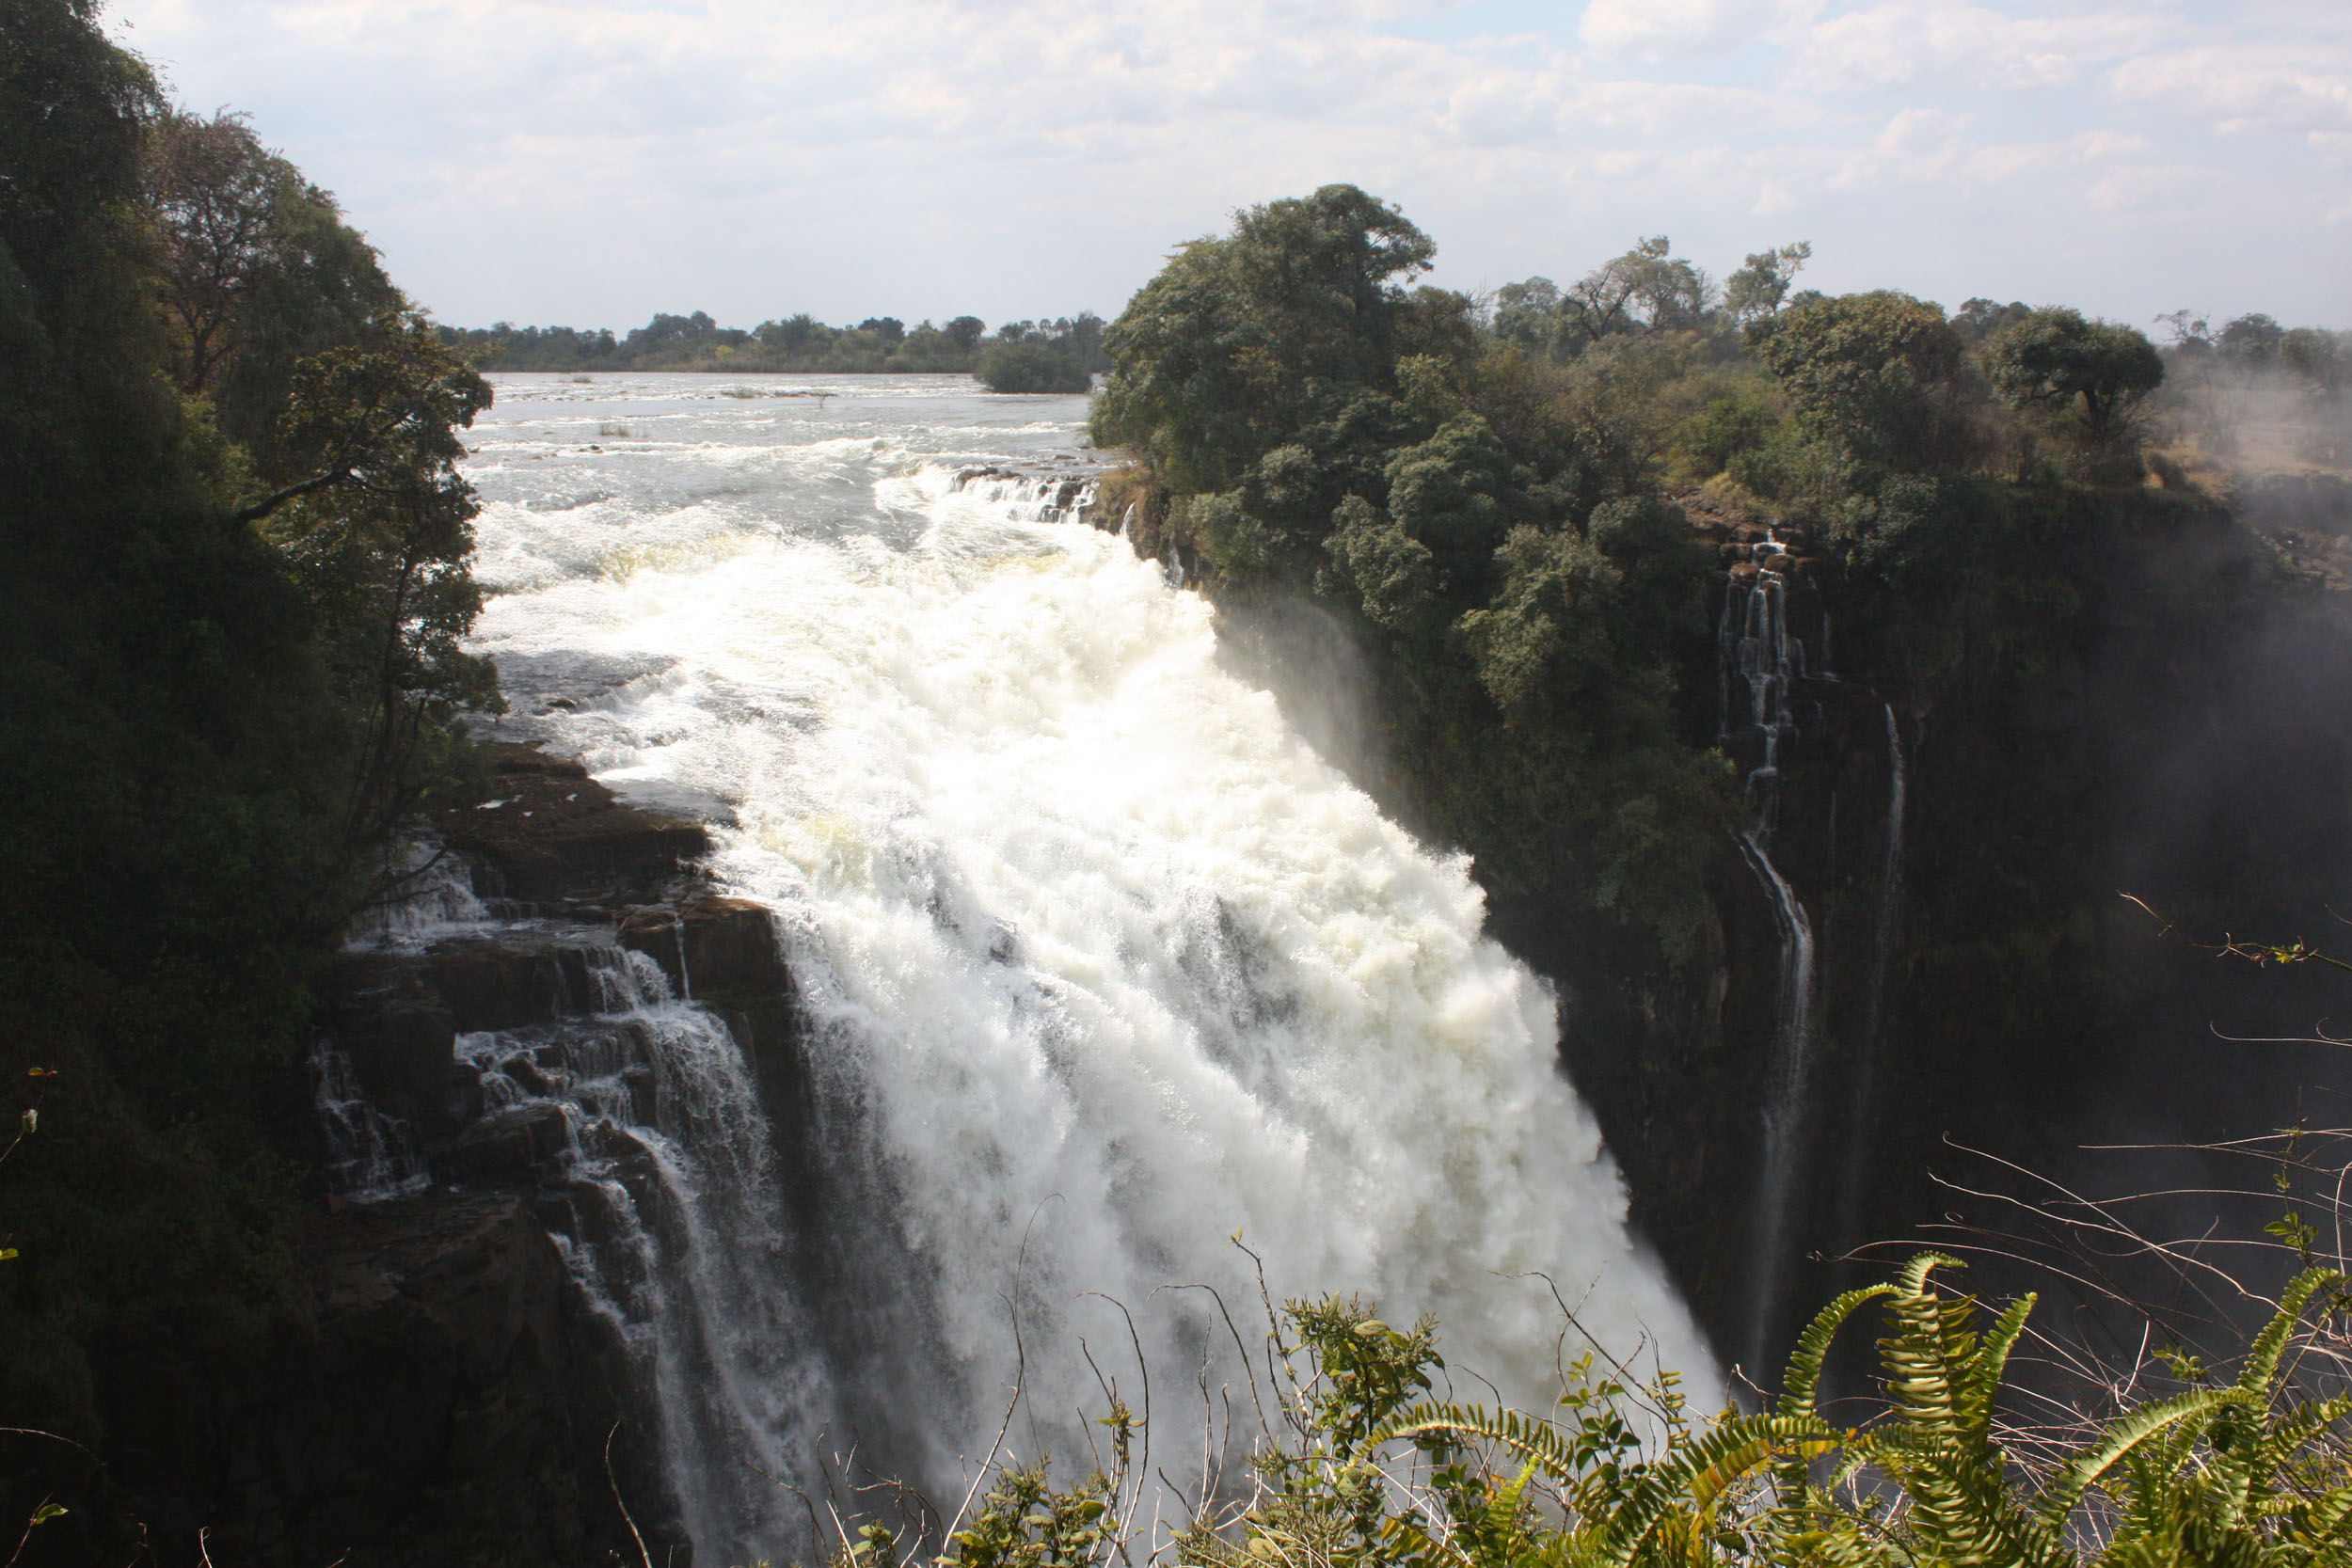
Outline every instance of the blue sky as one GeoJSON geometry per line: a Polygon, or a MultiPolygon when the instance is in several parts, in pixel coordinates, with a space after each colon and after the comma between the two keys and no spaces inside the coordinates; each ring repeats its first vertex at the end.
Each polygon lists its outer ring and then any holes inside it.
{"type": "Polygon", "coordinates": [[[1900,287],[1952,306],[1973,294],[2069,304],[2139,325],[2173,308],[2352,327],[2352,0],[2026,4],[1976,0],[117,0],[109,24],[194,108],[235,107],[342,202],[405,287],[442,320],[631,326],[656,311],[705,309],[735,325],[804,309],[825,319],[1114,314],[1174,244],[1224,227],[1233,209],[1345,179],[1395,201],[1439,244],[1438,281],[1474,290],[1541,273],[1564,281],[1654,233],[1721,277],[1751,249],[1809,238],[1816,288],[1900,287]]]}

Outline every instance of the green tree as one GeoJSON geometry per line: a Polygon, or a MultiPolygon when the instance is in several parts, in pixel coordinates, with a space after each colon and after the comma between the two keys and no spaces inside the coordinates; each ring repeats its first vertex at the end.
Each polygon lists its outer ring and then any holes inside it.
{"type": "Polygon", "coordinates": [[[1994,391],[2013,407],[2058,410],[2077,420],[2086,441],[2103,451],[2128,434],[2137,411],[2164,379],[2164,362],[2152,342],[2134,327],[2088,319],[2069,308],[2038,309],[1997,329],[1984,344],[1981,363],[1994,391]]]}
{"type": "Polygon", "coordinates": [[[1428,267],[1435,246],[1394,209],[1351,185],[1330,185],[1307,198],[1279,201],[1241,213],[1230,237],[1190,242],[1136,295],[1104,337],[1114,368],[1091,419],[1098,446],[1139,448],[1179,491],[1229,492],[1257,459],[1309,423],[1336,417],[1359,392],[1392,386],[1395,331],[1406,299],[1401,282],[1428,267]]]}
{"type": "Polygon", "coordinates": [[[1724,306],[1735,320],[1743,323],[1776,312],[1788,300],[1796,276],[1810,259],[1813,250],[1808,241],[1802,241],[1746,256],[1742,267],[1731,274],[1724,282],[1724,306]]]}
{"type": "Polygon", "coordinates": [[[980,352],[974,374],[990,391],[1001,393],[1082,393],[1090,389],[1092,380],[1079,358],[1052,343],[993,343],[980,352]]]}
{"type": "Polygon", "coordinates": [[[1963,344],[1938,307],[1894,291],[1880,291],[1802,303],[1750,325],[1749,339],[1786,391],[1808,431],[1860,460],[1898,467],[1930,467],[1959,461],[1969,444],[1968,413],[1974,400],[1963,344]]]}
{"type": "Polygon", "coordinates": [[[421,705],[484,699],[485,672],[451,657],[470,611],[469,497],[453,476],[454,431],[487,390],[389,288],[365,244],[235,122],[170,115],[140,61],[105,42],[87,0],[0,0],[0,546],[11,572],[11,613],[0,634],[12,696],[0,736],[0,1069],[58,1068],[40,1144],[8,1165],[10,1227],[30,1245],[0,1292],[0,1398],[15,1418],[99,1436],[91,1345],[115,1335],[249,1337],[297,1307],[287,1171],[258,1133],[311,1005],[305,986],[364,886],[368,845],[397,812],[375,780],[387,679],[415,735],[421,705]],[[213,156],[169,150],[173,137],[199,134],[213,156]]]}
{"type": "Polygon", "coordinates": [[[1633,248],[1607,262],[1570,288],[1561,301],[1565,320],[1584,343],[1597,342],[1611,334],[1645,328],[1688,328],[1699,325],[1711,303],[1713,289],[1706,275],[1688,261],[1673,255],[1669,237],[1661,235],[1640,240],[1633,248]]]}

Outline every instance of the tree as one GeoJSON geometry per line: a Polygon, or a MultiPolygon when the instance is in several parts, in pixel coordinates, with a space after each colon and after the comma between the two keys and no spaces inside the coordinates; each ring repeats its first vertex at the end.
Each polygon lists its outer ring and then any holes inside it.
{"type": "Polygon", "coordinates": [[[1496,293],[1492,313],[1492,330],[1499,339],[1530,349],[1549,350],[1556,341],[1563,295],[1555,282],[1539,275],[1521,282],[1502,285],[1496,293]]]}
{"type": "Polygon", "coordinates": [[[757,328],[755,335],[763,344],[783,350],[787,355],[798,354],[824,328],[809,314],[802,311],[783,320],[764,323],[757,328]]]}
{"type": "Polygon", "coordinates": [[[1091,377],[1080,360],[1057,345],[1041,343],[994,343],[980,353],[975,372],[976,378],[994,393],[1079,393],[1091,389],[1091,377]]]}
{"type": "Polygon", "coordinates": [[[965,314],[948,322],[942,331],[961,350],[968,352],[976,347],[985,332],[985,324],[978,318],[965,314]]]}
{"type": "Polygon", "coordinates": [[[178,110],[161,115],[149,137],[148,192],[160,235],[165,304],[176,321],[183,344],[183,388],[195,393],[208,390],[215,367],[237,347],[237,336],[246,324],[245,304],[259,277],[273,262],[281,200],[299,192],[299,180],[287,161],[265,149],[242,115],[220,114],[208,120],[178,110]]]}
{"type": "Polygon", "coordinates": [[[2280,343],[2280,356],[2283,364],[2305,379],[2320,396],[2333,398],[2343,389],[2347,367],[2344,339],[2337,334],[2315,328],[2297,328],[2287,331],[2280,343]]]}
{"type": "Polygon", "coordinates": [[[2134,327],[2088,319],[2072,309],[2053,308],[2034,311],[1997,329],[1984,344],[1981,363],[1995,392],[2014,408],[2040,407],[2067,412],[2078,419],[2087,442],[2102,451],[2128,433],[2135,413],[2164,378],[2164,362],[2152,342],[2134,327]]]}
{"type": "Polygon", "coordinates": [[[1965,445],[1966,367],[1964,346],[1937,307],[1898,292],[1879,291],[1799,304],[1749,326],[1750,341],[1782,385],[1810,432],[1861,460],[1900,467],[1934,466],[1958,460],[1965,445]]]}
{"type": "Polygon", "coordinates": [[[1611,261],[1571,287],[1561,303],[1565,317],[1589,345],[1613,333],[1647,327],[1686,328],[1699,325],[1710,304],[1712,287],[1706,275],[1688,261],[1672,256],[1670,238],[1661,235],[1640,240],[1632,249],[1611,261]]]}
{"type": "Polygon", "coordinates": [[[1976,296],[1967,300],[1953,316],[1951,325],[1970,345],[1981,344],[2001,329],[2012,324],[2026,320],[2033,314],[2032,308],[2015,300],[2005,305],[1985,296],[1976,296]]]}
{"type": "Polygon", "coordinates": [[[345,794],[342,835],[346,851],[355,855],[387,842],[430,787],[456,738],[458,713],[499,706],[495,668],[461,647],[483,602],[470,570],[478,502],[455,466],[465,450],[457,434],[492,402],[488,383],[441,343],[420,316],[370,341],[332,349],[304,361],[290,389],[278,436],[285,451],[316,465],[314,472],[242,508],[287,555],[317,611],[319,631],[341,694],[358,722],[359,748],[345,794]]]}
{"type": "Polygon", "coordinates": [[[2266,372],[2276,364],[2285,332],[2275,320],[2266,314],[2256,312],[2236,318],[2225,324],[2215,337],[2216,349],[2223,358],[2254,372],[2266,372]]]}
{"type": "Polygon", "coordinates": [[[1786,303],[1797,274],[1811,258],[1812,250],[1809,241],[1800,241],[1772,249],[1747,255],[1742,267],[1731,274],[1724,283],[1724,305],[1735,320],[1743,323],[1774,312],[1786,303]]]}
{"type": "Polygon", "coordinates": [[[867,318],[858,324],[857,331],[872,332],[886,344],[897,344],[904,339],[906,330],[903,322],[894,317],[867,318]]]}
{"type": "Polygon", "coordinates": [[[1315,418],[1333,414],[1362,388],[1386,388],[1393,380],[1392,335],[1406,296],[1400,282],[1428,268],[1435,245],[1396,210],[1351,185],[1329,185],[1308,198],[1281,200],[1239,214],[1231,236],[1189,243],[1135,297],[1104,337],[1115,368],[1092,417],[1097,445],[1142,448],[1179,491],[1229,491],[1257,458],[1315,418]]]}

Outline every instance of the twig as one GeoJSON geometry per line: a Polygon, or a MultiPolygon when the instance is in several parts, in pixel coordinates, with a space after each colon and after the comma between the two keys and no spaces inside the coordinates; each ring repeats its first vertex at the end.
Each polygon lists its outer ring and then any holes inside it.
{"type": "Polygon", "coordinates": [[[645,1543],[634,1521],[618,1486],[612,1457],[612,1449],[620,1423],[617,1418],[610,1431],[603,1448],[603,1465],[613,1497],[636,1546],[642,1568],[653,1568],[645,1543]]]}

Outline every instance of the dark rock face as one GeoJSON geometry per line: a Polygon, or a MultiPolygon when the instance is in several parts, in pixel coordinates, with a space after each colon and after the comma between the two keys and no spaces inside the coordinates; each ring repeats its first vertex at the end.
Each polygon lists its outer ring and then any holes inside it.
{"type": "Polygon", "coordinates": [[[494,749],[499,793],[483,805],[448,814],[441,825],[451,846],[491,873],[487,894],[528,901],[653,896],[676,876],[682,864],[708,850],[708,835],[700,825],[657,816],[623,805],[580,765],[518,746],[503,745],[494,749]]]}
{"type": "MultiPolygon", "coordinates": [[[[1808,910],[1819,950],[1812,1067],[1788,1291],[1763,1338],[1783,1347],[1810,1308],[1884,1265],[1836,1259],[1869,1242],[1954,1241],[1929,1228],[1948,1215],[1998,1231],[2015,1216],[1939,1183],[2018,1189],[1983,1153],[2100,1192],[2208,1185],[2219,1172],[2191,1156],[2096,1154],[2086,1144],[2193,1142],[2261,1134],[2298,1119],[2310,1099],[2352,1088],[2340,1053],[2315,1047],[2233,1046],[2215,1036],[2293,1037],[2341,1004],[2323,976],[2215,963],[2119,896],[2136,893],[2197,932],[2325,933],[2352,869],[2352,741],[2340,714],[2352,672],[2352,607],[2342,594],[2283,569],[2265,532],[2206,502],[2122,491],[2039,503],[2063,509],[2006,530],[1952,569],[1894,582],[1846,578],[1825,558],[1792,575],[1789,613],[1809,652],[1797,735],[1782,752],[1780,824],[1772,857],[1808,910]],[[1906,772],[1899,858],[1889,862],[1896,744],[1906,772]]],[[[1756,1337],[1747,1244],[1778,989],[1779,932],[1757,878],[1728,855],[1715,876],[1716,932],[1683,975],[1650,974],[1559,900],[1497,901],[1496,934],[1562,983],[1568,1059],[1628,1175],[1637,1217],[1725,1349],[1743,1354],[1756,1337]]],[[[1972,1267],[1971,1289],[2048,1288],[1988,1258],[1972,1267]]],[[[1737,690],[1725,735],[1736,762],[1746,754],[1737,690]]],[[[1685,687],[1713,693],[1714,672],[1690,671],[1685,687]]]]}
{"type": "MultiPolygon", "coordinates": [[[[319,1024],[372,1108],[398,1120],[418,1190],[383,1202],[320,1197],[304,1229],[298,1265],[311,1288],[311,1323],[258,1364],[230,1364],[167,1335],[118,1346],[105,1359],[109,1481],[167,1567],[196,1562],[199,1528],[214,1563],[295,1567],[494,1563],[529,1568],[637,1560],[616,1490],[660,1560],[690,1561],[659,1456],[660,1423],[636,1364],[611,1319],[588,1307],[552,1236],[587,1223],[567,1186],[567,1123],[561,1105],[485,1099],[482,1071],[456,1051],[457,1036],[493,1030],[525,1042],[580,1028],[627,1035],[597,1020],[615,1006],[613,964],[625,945],[651,956],[672,981],[721,1015],[754,1059],[773,1126],[791,1129],[806,1085],[792,977],[766,909],[699,889],[691,862],[708,843],[701,827],[628,809],[573,764],[506,747],[498,755],[497,812],[456,813],[444,828],[484,897],[531,919],[417,947],[346,953],[328,974],[319,1024]]],[[[619,1073],[639,1125],[656,1120],[658,1074],[642,1063],[619,1073]]],[[[541,1093],[527,1049],[499,1064],[513,1085],[541,1093]]],[[[779,1137],[806,1191],[807,1139],[779,1137]]]]}

